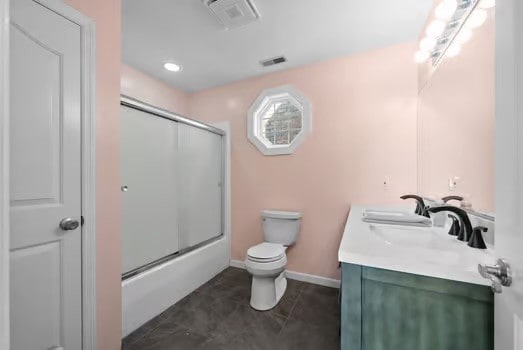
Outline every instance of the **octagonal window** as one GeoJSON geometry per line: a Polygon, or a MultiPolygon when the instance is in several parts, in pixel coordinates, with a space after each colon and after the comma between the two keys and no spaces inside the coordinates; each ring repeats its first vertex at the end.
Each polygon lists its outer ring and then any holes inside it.
{"type": "Polygon", "coordinates": [[[248,114],[248,136],[250,140],[260,151],[266,155],[272,155],[291,154],[310,132],[311,120],[310,104],[306,98],[298,91],[292,87],[287,86],[272,89],[264,90],[251,107],[248,114]]]}
{"type": "Polygon", "coordinates": [[[302,129],[302,111],[289,100],[285,98],[285,100],[274,102],[270,102],[263,111],[260,118],[262,135],[265,139],[267,141],[273,145],[287,145],[291,144],[302,129]]]}

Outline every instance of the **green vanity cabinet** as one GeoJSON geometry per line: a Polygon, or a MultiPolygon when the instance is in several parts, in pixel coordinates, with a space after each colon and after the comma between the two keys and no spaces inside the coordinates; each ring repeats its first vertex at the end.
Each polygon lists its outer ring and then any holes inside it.
{"type": "Polygon", "coordinates": [[[478,285],[387,270],[344,263],[342,267],[341,343],[341,350],[493,350],[493,294],[489,287],[478,285]]]}

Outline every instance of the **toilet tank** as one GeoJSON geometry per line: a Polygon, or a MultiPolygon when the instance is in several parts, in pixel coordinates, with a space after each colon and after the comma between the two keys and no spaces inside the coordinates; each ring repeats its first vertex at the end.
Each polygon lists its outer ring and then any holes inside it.
{"type": "Polygon", "coordinates": [[[293,212],[270,210],[263,210],[261,216],[262,216],[263,230],[266,242],[282,244],[286,246],[292,246],[296,241],[301,225],[301,213],[293,212]]]}

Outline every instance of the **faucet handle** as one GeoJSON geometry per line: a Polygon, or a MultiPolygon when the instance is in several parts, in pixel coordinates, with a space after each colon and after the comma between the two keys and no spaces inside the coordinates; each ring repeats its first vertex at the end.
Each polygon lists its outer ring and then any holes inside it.
{"type": "Polygon", "coordinates": [[[422,215],[423,213],[423,209],[419,202],[416,203],[415,214],[422,215]]]}
{"type": "Polygon", "coordinates": [[[404,200],[407,199],[415,199],[417,202],[415,213],[430,218],[430,216],[425,205],[423,198],[417,195],[409,194],[408,195],[404,195],[400,197],[400,198],[404,200]]]}
{"type": "Polygon", "coordinates": [[[444,203],[446,203],[451,200],[463,201],[464,199],[464,197],[455,195],[449,195],[451,196],[446,196],[441,198],[444,203]]]}
{"type": "Polygon", "coordinates": [[[458,218],[451,214],[448,214],[448,217],[453,220],[450,228],[448,234],[454,236],[458,236],[458,235],[460,231],[460,223],[458,218]]]}
{"type": "Polygon", "coordinates": [[[487,247],[484,241],[483,237],[482,232],[487,232],[489,228],[481,226],[478,226],[473,229],[472,234],[468,242],[468,246],[479,249],[486,249],[487,247]]]}

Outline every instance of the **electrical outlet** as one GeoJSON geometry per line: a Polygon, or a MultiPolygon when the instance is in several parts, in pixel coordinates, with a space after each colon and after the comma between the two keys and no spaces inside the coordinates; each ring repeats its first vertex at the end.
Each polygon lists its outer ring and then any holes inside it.
{"type": "Polygon", "coordinates": [[[383,180],[383,188],[386,190],[388,190],[391,184],[391,181],[389,176],[385,176],[383,180]]]}
{"type": "Polygon", "coordinates": [[[459,176],[448,177],[448,187],[449,191],[454,191],[456,188],[461,179],[459,176]]]}

